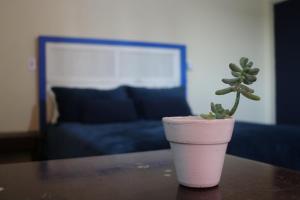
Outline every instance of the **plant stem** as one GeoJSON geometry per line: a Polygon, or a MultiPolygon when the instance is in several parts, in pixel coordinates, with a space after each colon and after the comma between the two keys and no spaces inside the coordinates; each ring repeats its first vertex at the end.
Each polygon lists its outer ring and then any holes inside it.
{"type": "Polygon", "coordinates": [[[241,92],[237,91],[235,102],[233,106],[230,111],[229,115],[232,116],[236,111],[239,103],[240,97],[240,93],[241,92]]]}

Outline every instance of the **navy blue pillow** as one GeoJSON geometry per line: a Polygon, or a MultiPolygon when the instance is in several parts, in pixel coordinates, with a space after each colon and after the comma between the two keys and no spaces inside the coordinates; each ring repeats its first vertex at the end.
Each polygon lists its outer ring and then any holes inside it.
{"type": "Polygon", "coordinates": [[[93,123],[105,123],[124,122],[133,121],[137,119],[137,115],[133,101],[129,99],[125,100],[115,100],[117,99],[111,100],[100,99],[96,100],[89,100],[84,103],[82,111],[83,111],[82,118],[81,122],[90,124],[93,123]]]}
{"type": "Polygon", "coordinates": [[[186,92],[184,87],[176,87],[170,88],[156,89],[133,87],[127,86],[127,89],[129,96],[135,100],[148,99],[160,99],[164,98],[173,97],[185,98],[186,92]]]}
{"type": "MultiPolygon", "coordinates": [[[[180,102],[184,104],[185,104],[185,94],[186,92],[184,87],[177,87],[169,88],[157,89],[143,88],[133,87],[127,86],[127,90],[128,94],[134,101],[139,117],[142,118],[149,119],[149,116],[145,115],[145,110],[151,110],[153,107],[152,103],[153,104],[159,104],[160,102],[163,104],[165,103],[166,99],[169,100],[173,98],[177,99],[181,99],[179,100],[173,100],[175,101],[179,104],[180,102]],[[149,104],[149,108],[147,108],[147,104],[149,104]]],[[[157,113],[158,114],[157,116],[162,116],[167,114],[162,112],[161,114],[157,113]]],[[[159,110],[155,111],[159,113],[159,110]]],[[[155,118],[159,119],[159,117],[155,118]]],[[[182,115],[185,114],[184,112],[182,115]]],[[[173,108],[176,109],[176,107],[173,108]]]]}
{"type": "Polygon", "coordinates": [[[53,87],[52,89],[55,95],[58,108],[59,115],[58,122],[79,122],[81,119],[82,111],[82,107],[85,102],[89,99],[123,99],[125,100],[129,98],[124,87],[120,87],[112,90],[108,90],[86,89],[73,88],[59,87],[53,87]]]}
{"type": "Polygon", "coordinates": [[[166,97],[167,98],[157,99],[143,99],[142,101],[138,102],[138,106],[144,119],[157,120],[161,120],[163,116],[164,117],[175,116],[186,116],[191,115],[191,110],[185,98],[181,98],[175,97],[174,98],[166,97]]]}

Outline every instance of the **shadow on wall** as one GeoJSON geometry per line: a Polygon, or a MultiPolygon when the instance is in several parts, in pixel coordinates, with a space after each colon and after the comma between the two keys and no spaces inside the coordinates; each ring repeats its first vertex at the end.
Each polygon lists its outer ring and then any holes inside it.
{"type": "Polygon", "coordinates": [[[39,128],[39,124],[38,126],[39,120],[39,116],[38,111],[39,111],[37,102],[32,108],[31,116],[30,119],[28,129],[28,131],[37,131],[39,128]]]}

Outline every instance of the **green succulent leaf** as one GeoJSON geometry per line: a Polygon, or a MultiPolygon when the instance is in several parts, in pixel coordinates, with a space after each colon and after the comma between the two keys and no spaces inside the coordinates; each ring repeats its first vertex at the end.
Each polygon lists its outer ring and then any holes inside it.
{"type": "Polygon", "coordinates": [[[235,77],[241,78],[239,77],[241,77],[241,73],[232,71],[231,74],[235,77]]]}
{"type": "Polygon", "coordinates": [[[247,65],[248,68],[251,68],[253,66],[253,62],[251,60],[247,65]]]}
{"type": "Polygon", "coordinates": [[[249,81],[245,79],[244,78],[243,83],[247,85],[252,85],[250,84],[254,83],[249,81]]]}
{"type": "Polygon", "coordinates": [[[213,102],[211,104],[211,110],[212,112],[216,112],[215,106],[213,102]]]}
{"type": "Polygon", "coordinates": [[[247,67],[247,64],[249,59],[245,57],[242,57],[240,60],[240,64],[242,67],[243,68],[247,67]]]}
{"type": "Polygon", "coordinates": [[[235,64],[234,63],[230,63],[229,66],[230,69],[234,72],[242,72],[242,69],[235,64]]]}
{"type": "Polygon", "coordinates": [[[245,85],[242,84],[238,87],[240,87],[241,91],[244,91],[248,93],[254,93],[254,90],[245,85]]]}
{"type": "Polygon", "coordinates": [[[218,119],[224,119],[226,117],[221,113],[216,113],[215,118],[218,119]]]}
{"type": "Polygon", "coordinates": [[[249,99],[257,101],[261,100],[260,99],[260,97],[251,93],[249,93],[242,91],[242,93],[241,91],[242,95],[249,99]]]}
{"type": "Polygon", "coordinates": [[[200,114],[200,116],[204,119],[216,119],[216,117],[214,115],[210,114],[200,114]]]}
{"type": "Polygon", "coordinates": [[[257,80],[256,76],[252,75],[245,74],[246,80],[250,82],[255,82],[257,80]]]}
{"type": "Polygon", "coordinates": [[[224,89],[218,90],[214,93],[217,95],[224,95],[229,93],[235,91],[235,88],[233,87],[229,87],[224,89]]]}
{"type": "Polygon", "coordinates": [[[257,75],[259,73],[259,69],[257,68],[253,68],[249,70],[248,73],[248,74],[253,75],[257,75]]]}
{"type": "Polygon", "coordinates": [[[245,67],[244,69],[243,67],[243,72],[246,73],[248,73],[250,69],[249,67],[245,67]]]}
{"type": "Polygon", "coordinates": [[[240,80],[240,78],[234,78],[232,79],[222,79],[222,82],[226,84],[230,84],[231,85],[239,82],[240,80]]]}
{"type": "Polygon", "coordinates": [[[216,112],[223,112],[224,110],[221,104],[216,104],[215,107],[216,108],[216,112]]]}

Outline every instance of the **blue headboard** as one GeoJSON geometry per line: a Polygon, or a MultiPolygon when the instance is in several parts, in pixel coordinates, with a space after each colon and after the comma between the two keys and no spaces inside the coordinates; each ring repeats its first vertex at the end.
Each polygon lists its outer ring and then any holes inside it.
{"type": "MultiPolygon", "coordinates": [[[[41,132],[44,132],[46,130],[47,118],[47,111],[46,107],[47,99],[47,89],[49,82],[47,74],[47,69],[49,61],[48,54],[49,48],[53,45],[81,45],[90,46],[91,48],[98,47],[113,48],[117,47],[126,48],[145,49],[151,50],[153,49],[165,51],[166,50],[170,50],[178,52],[178,56],[179,78],[179,85],[186,87],[186,80],[187,82],[186,73],[187,68],[186,55],[186,45],[172,44],[162,43],[129,41],[125,40],[114,40],[102,39],[82,38],[62,37],[44,36],[40,36],[38,40],[39,44],[39,123],[41,132]]],[[[70,86],[64,83],[63,87],[64,86],[70,86]]],[[[125,80],[124,84],[129,84],[125,80]]],[[[56,83],[56,86],[60,85],[56,83]]]]}

